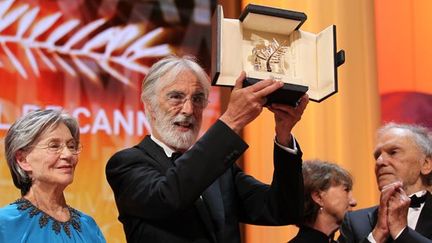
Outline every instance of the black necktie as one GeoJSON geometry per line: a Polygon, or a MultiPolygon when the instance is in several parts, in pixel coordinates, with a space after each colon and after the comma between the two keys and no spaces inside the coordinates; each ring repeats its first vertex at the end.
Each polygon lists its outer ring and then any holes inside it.
{"type": "Polygon", "coordinates": [[[410,197],[411,201],[410,203],[410,207],[415,208],[417,208],[421,206],[421,204],[425,202],[426,198],[426,194],[422,195],[424,196],[418,197],[414,194],[414,195],[410,197]]]}

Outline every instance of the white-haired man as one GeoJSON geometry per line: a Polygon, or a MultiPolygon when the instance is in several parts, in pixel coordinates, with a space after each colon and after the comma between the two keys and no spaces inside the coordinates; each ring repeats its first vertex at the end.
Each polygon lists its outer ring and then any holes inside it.
{"type": "Polygon", "coordinates": [[[408,243],[427,242],[432,242],[432,196],[428,191],[431,185],[432,159],[432,146],[431,133],[427,128],[416,125],[389,123],[378,130],[377,142],[374,153],[375,161],[375,173],[380,194],[380,201],[378,206],[363,209],[347,213],[342,224],[339,242],[404,242],[408,243]]]}
{"type": "Polygon", "coordinates": [[[142,97],[147,117],[152,128],[151,135],[146,137],[138,145],[116,153],[108,162],[106,169],[107,179],[114,192],[120,220],[123,224],[126,236],[128,242],[240,242],[239,222],[267,225],[286,225],[300,220],[303,204],[303,185],[301,167],[301,151],[291,135],[291,130],[299,120],[308,102],[307,94],[303,97],[296,108],[287,105],[273,104],[267,107],[275,114],[276,132],[274,151],[274,177],[271,185],[266,185],[247,175],[234,163],[248,147],[239,135],[242,128],[257,117],[261,112],[266,102],[267,95],[282,87],[283,83],[272,80],[264,80],[246,88],[241,88],[245,73],[240,74],[231,95],[227,110],[201,138],[197,140],[201,124],[203,110],[206,106],[209,92],[209,79],[205,72],[192,58],[170,56],[154,64],[143,82],[142,97]],[[181,157],[175,156],[180,151],[181,157]]]}

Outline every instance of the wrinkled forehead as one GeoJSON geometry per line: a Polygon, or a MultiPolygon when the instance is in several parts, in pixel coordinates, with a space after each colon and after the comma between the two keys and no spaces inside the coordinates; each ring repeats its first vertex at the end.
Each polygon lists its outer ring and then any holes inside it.
{"type": "Polygon", "coordinates": [[[395,128],[389,128],[378,133],[377,136],[377,140],[398,139],[412,139],[412,137],[414,134],[410,131],[406,129],[394,127],[395,128]]]}
{"type": "Polygon", "coordinates": [[[390,128],[380,132],[377,136],[377,140],[375,148],[378,149],[384,146],[394,145],[403,146],[416,146],[416,144],[414,138],[414,134],[410,131],[406,129],[400,128],[390,128]]]}
{"type": "Polygon", "coordinates": [[[174,72],[174,71],[166,73],[166,74],[159,78],[156,89],[156,92],[159,93],[162,91],[179,90],[193,89],[197,92],[208,94],[208,91],[206,87],[196,74],[191,70],[185,69],[178,72],[174,72]]]}

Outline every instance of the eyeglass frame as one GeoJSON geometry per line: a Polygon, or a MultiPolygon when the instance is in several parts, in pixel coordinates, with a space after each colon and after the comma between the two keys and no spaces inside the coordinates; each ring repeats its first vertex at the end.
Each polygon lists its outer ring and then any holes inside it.
{"type": "Polygon", "coordinates": [[[77,155],[81,153],[83,148],[82,144],[80,143],[77,144],[76,147],[77,145],[76,151],[72,151],[68,146],[68,144],[61,142],[63,143],[59,143],[54,141],[51,141],[46,144],[42,145],[33,145],[28,147],[35,148],[45,149],[49,152],[53,154],[59,154],[64,150],[65,146],[68,150],[70,152],[74,155],[77,155]],[[52,146],[53,142],[55,144],[61,145],[59,146],[61,147],[57,148],[50,147],[50,143],[52,146]]]}
{"type": "Polygon", "coordinates": [[[173,107],[182,107],[189,99],[194,108],[202,109],[206,108],[209,103],[208,99],[204,93],[198,93],[194,94],[189,97],[184,93],[179,91],[171,91],[166,94],[166,99],[169,105],[173,107]],[[177,98],[171,96],[178,96],[182,96],[182,98],[177,98]],[[198,98],[202,100],[196,101],[193,100],[198,98]]]}

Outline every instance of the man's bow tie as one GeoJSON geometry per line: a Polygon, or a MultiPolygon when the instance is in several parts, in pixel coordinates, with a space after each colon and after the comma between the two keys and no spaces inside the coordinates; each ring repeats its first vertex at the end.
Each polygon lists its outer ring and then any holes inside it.
{"type": "Polygon", "coordinates": [[[422,195],[424,196],[418,197],[415,195],[414,195],[410,197],[411,201],[410,203],[410,207],[415,208],[417,208],[421,206],[421,204],[425,202],[426,198],[426,194],[422,195]]]}
{"type": "Polygon", "coordinates": [[[181,152],[173,152],[171,158],[171,159],[173,162],[179,158],[182,154],[181,152]]]}

